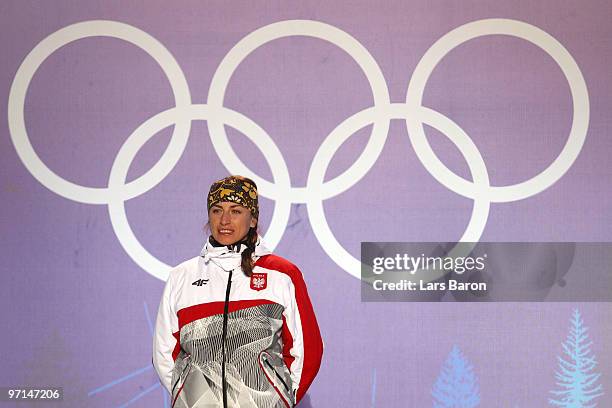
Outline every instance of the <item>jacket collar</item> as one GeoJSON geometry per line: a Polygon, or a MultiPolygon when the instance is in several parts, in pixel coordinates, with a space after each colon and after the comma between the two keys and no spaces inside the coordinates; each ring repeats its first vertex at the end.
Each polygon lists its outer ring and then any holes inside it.
{"type": "MultiPolygon", "coordinates": [[[[209,239],[207,239],[200,253],[200,257],[204,258],[204,262],[207,263],[212,259],[216,261],[227,260],[231,259],[234,260],[241,260],[241,253],[247,248],[245,244],[240,244],[239,248],[228,248],[228,246],[214,246],[211,244],[209,239]]],[[[266,246],[261,236],[258,236],[253,257],[257,259],[263,256],[272,253],[266,246]]]]}

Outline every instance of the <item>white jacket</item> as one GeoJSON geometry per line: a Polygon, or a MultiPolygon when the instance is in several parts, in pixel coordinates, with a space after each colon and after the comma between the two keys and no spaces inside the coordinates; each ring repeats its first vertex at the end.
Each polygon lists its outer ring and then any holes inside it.
{"type": "Polygon", "coordinates": [[[323,346],[318,326],[302,275],[298,268],[288,261],[269,252],[259,238],[254,254],[255,266],[251,277],[246,276],[240,268],[242,245],[239,250],[233,251],[224,246],[215,248],[208,241],[199,256],[186,261],[172,269],[165,287],[157,316],[153,346],[153,364],[163,385],[172,396],[172,405],[176,407],[223,407],[223,377],[225,377],[225,396],[228,407],[252,408],[273,407],[292,407],[303,397],[319,369],[323,346]]]}

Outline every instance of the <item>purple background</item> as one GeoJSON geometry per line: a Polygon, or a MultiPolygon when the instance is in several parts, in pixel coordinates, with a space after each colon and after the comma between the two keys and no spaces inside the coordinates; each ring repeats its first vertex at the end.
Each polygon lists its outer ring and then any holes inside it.
{"type": "MultiPolygon", "coordinates": [[[[482,241],[611,241],[610,121],[612,87],[609,72],[612,55],[612,5],[607,1],[523,1],[297,2],[184,2],[171,6],[166,2],[40,2],[10,1],[1,3],[0,111],[7,112],[9,88],[23,58],[45,37],[70,23],[103,18],[130,24],[154,36],[173,54],[186,76],[194,103],[205,103],[211,78],[222,58],[243,37],[264,25],[288,19],[310,19],[328,23],[351,34],[373,55],[385,77],[392,102],[402,102],[415,65],[430,46],[450,30],[473,20],[496,17],[518,19],[543,29],[564,45],[579,65],[588,86],[591,108],[589,130],[585,145],[573,166],[557,183],[541,193],[518,202],[492,204],[482,241]]],[[[14,151],[5,114],[0,116],[2,210],[1,214],[3,358],[0,386],[64,386],[64,406],[163,406],[163,394],[151,365],[151,336],[146,313],[154,319],[164,283],[139,268],[118,243],[105,206],[84,204],[58,196],[33,178],[14,151]],[[97,393],[96,389],[133,373],[130,377],[97,393]]],[[[308,395],[311,406],[431,407],[431,389],[452,346],[456,343],[474,367],[480,383],[482,407],[545,407],[572,310],[578,306],[589,329],[605,393],[612,392],[612,356],[605,344],[612,344],[612,309],[609,303],[468,304],[448,303],[361,303],[359,282],[336,265],[321,248],[311,228],[305,206],[293,204],[290,222],[275,252],[295,262],[304,273],[325,342],[324,363],[308,395]]],[[[26,126],[34,149],[50,169],[70,181],[87,186],[105,187],[114,157],[136,126],[175,103],[167,80],[156,62],[136,46],[112,38],[87,38],[62,47],[44,62],[30,84],[25,107],[26,126]]],[[[512,184],[534,176],[555,159],[567,139],[573,109],[567,82],[550,56],[528,42],[511,37],[487,36],[463,44],[447,55],[433,72],[425,91],[424,104],[452,118],[471,136],[484,158],[493,185],[512,184]]],[[[287,161],[293,186],[304,186],[313,155],[332,129],[352,114],[372,105],[371,91],[361,70],[345,52],[326,42],[303,36],[276,40],[257,49],[236,70],[227,89],[225,105],[251,118],[268,132],[287,161]]],[[[384,150],[369,173],[351,189],[324,202],[328,222],[338,241],[357,258],[361,241],[443,241],[459,239],[467,224],[473,203],[438,184],[417,159],[402,121],[393,120],[384,150]]],[[[197,254],[204,239],[205,195],[211,182],[227,174],[209,139],[206,122],[194,120],[187,148],[173,171],[155,188],[125,203],[130,224],[144,248],[171,266],[197,254]]],[[[151,139],[137,155],[128,178],[138,177],[155,163],[167,145],[171,132],[168,128],[151,139]]],[[[352,137],[333,158],[326,179],[339,175],[358,157],[368,138],[369,126],[352,137]]],[[[234,149],[251,169],[271,181],[271,173],[257,148],[236,131],[228,131],[234,149]]],[[[427,134],[436,154],[453,170],[468,178],[466,162],[444,136],[429,128],[427,134]]],[[[268,226],[274,202],[263,198],[260,225],[268,226]]],[[[598,399],[600,406],[610,405],[610,395],[598,399]]]]}

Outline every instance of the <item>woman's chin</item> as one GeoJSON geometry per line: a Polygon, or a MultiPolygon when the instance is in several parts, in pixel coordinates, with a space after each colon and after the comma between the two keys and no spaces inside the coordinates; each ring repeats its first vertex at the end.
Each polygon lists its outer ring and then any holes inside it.
{"type": "Polygon", "coordinates": [[[219,235],[221,236],[214,237],[216,241],[223,245],[230,245],[240,240],[236,238],[232,235],[231,236],[227,235],[219,235]]]}

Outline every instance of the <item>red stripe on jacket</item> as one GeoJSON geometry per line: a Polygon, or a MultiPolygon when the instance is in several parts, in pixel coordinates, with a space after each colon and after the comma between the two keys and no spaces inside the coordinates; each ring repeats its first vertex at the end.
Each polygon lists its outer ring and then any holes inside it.
{"type": "MultiPolygon", "coordinates": [[[[216,302],[212,302],[190,306],[182,309],[177,312],[179,324],[179,331],[184,326],[196,320],[224,313],[225,301],[218,301],[216,302]]],[[[229,301],[228,308],[228,313],[231,313],[240,310],[261,305],[276,303],[271,301],[263,299],[254,299],[252,300],[247,300],[229,301]]]]}
{"type": "Polygon", "coordinates": [[[290,353],[290,351],[293,346],[293,338],[287,326],[285,317],[283,316],[282,336],[283,342],[283,348],[282,353],[285,364],[291,373],[291,365],[295,359],[290,353]]]}

